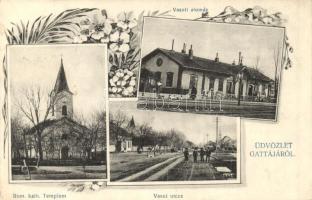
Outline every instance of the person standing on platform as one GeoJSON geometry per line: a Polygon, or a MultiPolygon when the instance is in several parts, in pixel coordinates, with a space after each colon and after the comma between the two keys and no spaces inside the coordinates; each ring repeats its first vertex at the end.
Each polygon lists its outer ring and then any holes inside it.
{"type": "Polygon", "coordinates": [[[205,152],[203,148],[200,149],[200,154],[201,162],[204,162],[204,158],[205,152]]]}
{"type": "Polygon", "coordinates": [[[185,148],[184,153],[185,162],[186,161],[188,161],[189,151],[188,153],[188,148],[185,148]]]}
{"type": "Polygon", "coordinates": [[[209,164],[210,160],[211,151],[209,147],[205,149],[207,150],[205,152],[206,156],[206,162],[208,162],[209,164]]]}
{"type": "Polygon", "coordinates": [[[193,151],[193,155],[194,163],[197,163],[197,157],[198,153],[197,150],[197,146],[193,151]]]}

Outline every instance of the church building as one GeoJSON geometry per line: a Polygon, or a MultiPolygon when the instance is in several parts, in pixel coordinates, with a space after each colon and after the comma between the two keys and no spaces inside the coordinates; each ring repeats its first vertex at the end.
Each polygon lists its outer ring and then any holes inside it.
{"type": "MultiPolygon", "coordinates": [[[[91,154],[93,150],[93,146],[91,144],[91,131],[85,126],[74,120],[73,92],[69,89],[62,58],[54,87],[49,96],[51,104],[50,111],[50,117],[46,120],[38,124],[43,129],[42,134],[42,141],[43,159],[48,160],[57,159],[61,160],[80,159],[83,157],[91,158],[91,154]]],[[[32,127],[29,132],[26,140],[28,152],[27,153],[29,158],[36,158],[36,150],[37,146],[35,141],[36,139],[36,127],[32,127]]]]}
{"type": "Polygon", "coordinates": [[[160,48],[155,49],[151,52],[142,58],[139,93],[144,96],[148,96],[149,94],[158,92],[163,96],[168,96],[168,94],[175,94],[188,97],[192,89],[196,91],[196,100],[208,96],[214,98],[217,94],[221,95],[225,99],[237,99],[240,90],[240,98],[244,100],[256,101],[257,100],[266,101],[275,95],[271,93],[274,81],[258,70],[244,65],[242,55],[239,51],[239,56],[237,65],[234,60],[232,64],[221,62],[217,52],[214,59],[203,58],[195,56],[192,44],[187,54],[186,48],[186,44],[184,44],[181,52],[175,51],[172,46],[171,50],[160,48]],[[239,83],[241,88],[239,91],[239,83]]]}

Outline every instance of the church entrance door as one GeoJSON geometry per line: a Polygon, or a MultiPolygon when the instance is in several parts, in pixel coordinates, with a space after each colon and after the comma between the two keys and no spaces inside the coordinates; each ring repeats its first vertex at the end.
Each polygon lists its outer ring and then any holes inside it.
{"type": "Polygon", "coordinates": [[[63,146],[65,147],[62,147],[61,152],[61,159],[64,160],[68,159],[68,155],[69,149],[67,146],[63,146]]]}

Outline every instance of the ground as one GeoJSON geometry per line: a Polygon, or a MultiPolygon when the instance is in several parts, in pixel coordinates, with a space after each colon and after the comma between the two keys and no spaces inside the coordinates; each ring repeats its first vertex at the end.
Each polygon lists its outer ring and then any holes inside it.
{"type": "Polygon", "coordinates": [[[251,102],[241,101],[239,106],[237,101],[231,101],[227,100],[225,101],[221,101],[213,100],[210,105],[210,100],[205,101],[203,100],[198,101],[190,100],[172,100],[166,99],[164,100],[160,99],[144,98],[140,98],[138,105],[138,109],[161,110],[165,111],[182,112],[188,112],[201,114],[205,114],[226,115],[230,116],[250,118],[271,119],[275,119],[276,113],[276,103],[256,102],[251,102]]]}
{"type": "Polygon", "coordinates": [[[24,173],[20,172],[20,166],[12,166],[13,175],[12,176],[12,180],[56,180],[79,179],[105,179],[107,174],[105,165],[97,165],[95,166],[84,166],[86,167],[80,166],[40,166],[40,167],[36,169],[35,167],[30,167],[30,176],[26,173],[24,173]]]}
{"type": "Polygon", "coordinates": [[[148,181],[195,181],[199,180],[203,181],[216,180],[223,180],[229,178],[236,178],[236,158],[235,154],[229,153],[213,153],[211,156],[211,162],[194,162],[191,153],[188,161],[185,161],[182,153],[168,153],[160,155],[156,155],[156,157],[147,157],[146,153],[142,154],[138,154],[135,152],[130,152],[126,153],[110,153],[111,165],[111,181],[123,182],[148,181]],[[223,173],[218,172],[216,167],[226,167],[231,169],[234,173],[229,177],[224,177],[223,173]]]}
{"type": "Polygon", "coordinates": [[[125,153],[111,153],[110,156],[110,173],[111,181],[119,180],[128,176],[139,172],[147,168],[167,160],[168,159],[177,155],[179,154],[175,153],[168,153],[160,155],[158,155],[155,157],[149,157],[148,158],[147,153],[143,153],[139,154],[136,152],[129,152],[125,153]]]}

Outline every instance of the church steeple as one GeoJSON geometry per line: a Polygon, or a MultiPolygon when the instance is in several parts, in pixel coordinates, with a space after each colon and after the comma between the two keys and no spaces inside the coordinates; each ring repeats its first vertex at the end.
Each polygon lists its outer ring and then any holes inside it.
{"type": "Polygon", "coordinates": [[[135,124],[133,116],[132,116],[131,120],[129,122],[127,127],[130,128],[135,128],[135,124]]]}
{"type": "Polygon", "coordinates": [[[54,88],[52,92],[52,94],[51,98],[54,98],[56,101],[52,108],[52,115],[55,119],[59,119],[64,117],[71,118],[73,117],[73,94],[69,89],[65,73],[65,71],[63,63],[63,59],[61,57],[61,64],[58,72],[57,77],[54,88]]]}
{"type": "Polygon", "coordinates": [[[60,92],[64,91],[64,90],[69,92],[72,93],[69,89],[67,81],[65,72],[63,63],[63,59],[61,57],[61,63],[57,77],[54,88],[54,91],[56,94],[60,92]]]}

